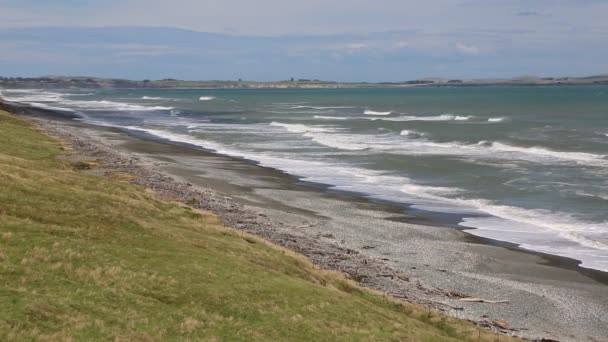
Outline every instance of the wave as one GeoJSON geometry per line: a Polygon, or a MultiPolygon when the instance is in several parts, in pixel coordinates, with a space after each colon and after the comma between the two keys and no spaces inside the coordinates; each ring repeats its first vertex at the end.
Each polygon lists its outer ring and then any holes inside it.
{"type": "Polygon", "coordinates": [[[3,98],[8,101],[15,102],[25,103],[54,102],[58,102],[63,99],[63,95],[56,93],[41,93],[29,95],[31,93],[26,93],[28,95],[14,96],[6,96],[6,89],[2,94],[3,98]]]}
{"type": "Polygon", "coordinates": [[[603,164],[603,165],[608,164],[608,160],[606,159],[606,155],[601,155],[583,152],[570,152],[550,150],[542,147],[522,147],[496,142],[489,143],[482,141],[477,145],[486,146],[493,150],[501,152],[512,152],[536,155],[543,157],[550,157],[564,160],[573,161],[578,163],[603,164]]]}
{"type": "Polygon", "coordinates": [[[198,99],[201,101],[208,101],[213,100],[216,98],[212,96],[202,96],[198,99]]]}
{"type": "Polygon", "coordinates": [[[91,96],[96,94],[94,93],[65,93],[61,95],[68,96],[91,96]]]}
{"type": "MultiPolygon", "coordinates": [[[[387,118],[376,118],[370,120],[399,121],[450,121],[455,120],[457,116],[450,114],[441,114],[443,115],[431,116],[403,116],[387,118]]],[[[457,117],[461,120],[467,120],[471,117],[457,117]]]]}
{"type": "Polygon", "coordinates": [[[608,201],[608,193],[606,194],[593,194],[582,191],[576,191],[575,194],[582,197],[595,198],[604,200],[608,201]]]}
{"type": "Polygon", "coordinates": [[[608,160],[605,155],[601,155],[583,152],[571,152],[550,150],[542,147],[526,147],[510,145],[505,143],[497,142],[481,141],[476,144],[468,144],[457,142],[440,143],[428,141],[422,141],[420,142],[410,142],[400,146],[402,152],[411,153],[445,155],[459,155],[465,157],[478,157],[490,159],[521,160],[538,163],[569,162],[591,166],[602,167],[608,166],[608,160]]]}
{"type": "Polygon", "coordinates": [[[342,150],[355,151],[367,150],[370,147],[354,143],[347,135],[332,134],[328,134],[310,133],[311,132],[304,134],[305,137],[309,137],[313,141],[319,144],[329,147],[342,150]]]}
{"type": "Polygon", "coordinates": [[[603,155],[581,152],[571,152],[550,150],[542,147],[526,147],[510,145],[505,143],[497,142],[481,141],[475,144],[470,144],[459,142],[435,142],[424,139],[426,134],[410,130],[403,130],[399,135],[416,140],[397,139],[395,135],[346,134],[339,129],[324,127],[314,127],[298,124],[286,124],[274,122],[270,126],[280,126],[293,133],[309,133],[307,136],[320,143],[329,147],[347,150],[373,150],[384,153],[412,155],[452,155],[473,159],[477,158],[493,160],[522,160],[530,162],[545,164],[558,163],[573,163],[596,167],[608,167],[608,159],[603,155]],[[328,133],[324,136],[314,135],[311,133],[328,133]]]}
{"type": "MultiPolygon", "coordinates": [[[[421,116],[407,115],[395,117],[391,117],[377,118],[367,119],[373,121],[377,120],[394,121],[398,122],[403,121],[470,121],[477,118],[475,116],[469,115],[468,116],[449,114],[440,114],[442,115],[426,116],[421,116]]],[[[505,120],[505,118],[491,118],[487,120],[490,122],[500,122],[505,120]]]]}
{"type": "Polygon", "coordinates": [[[330,120],[347,120],[350,118],[346,117],[342,117],[326,116],[315,115],[314,117],[315,119],[330,120]]]}
{"type": "Polygon", "coordinates": [[[144,96],[142,97],[141,98],[141,99],[148,100],[163,100],[166,98],[160,97],[144,96]]]}
{"type": "Polygon", "coordinates": [[[541,209],[530,209],[500,204],[486,199],[469,199],[461,197],[462,189],[445,187],[437,187],[407,183],[398,187],[403,193],[420,197],[423,204],[415,204],[413,208],[432,211],[461,213],[464,217],[459,226],[476,229],[468,232],[476,235],[497,240],[518,244],[522,248],[575,259],[582,262],[581,266],[604,271],[608,271],[608,244],[600,241],[608,229],[608,222],[591,222],[563,213],[541,209]],[[479,214],[486,214],[488,217],[480,217],[479,214]],[[467,217],[468,213],[476,215],[467,217]],[[430,199],[428,203],[423,202],[430,199]]]}
{"type": "Polygon", "coordinates": [[[317,110],[336,109],[344,109],[355,108],[357,107],[347,106],[313,106],[299,105],[295,105],[297,106],[292,106],[291,109],[312,109],[317,110]]]}
{"type": "Polygon", "coordinates": [[[347,150],[373,150],[384,153],[414,155],[454,155],[466,158],[498,159],[503,160],[522,160],[537,163],[573,163],[597,167],[608,167],[608,156],[584,152],[555,151],[542,147],[532,147],[516,146],[501,142],[481,141],[472,144],[460,142],[436,142],[427,140],[424,133],[411,130],[402,130],[400,136],[413,139],[399,139],[394,135],[352,134],[344,133],[343,130],[325,126],[308,126],[301,124],[292,124],[273,122],[269,126],[281,127],[292,133],[308,134],[306,136],[321,144],[329,147],[347,150]],[[314,133],[328,133],[324,135],[314,135],[314,133]]]}
{"type": "Polygon", "coordinates": [[[22,93],[27,95],[5,97],[6,100],[14,102],[22,103],[44,108],[68,111],[90,110],[95,111],[161,111],[172,110],[174,107],[156,106],[148,106],[103,100],[94,100],[90,101],[78,100],[70,100],[65,98],[66,94],[50,92],[45,92],[34,94],[31,92],[20,91],[16,93],[22,93]]]}
{"type": "Polygon", "coordinates": [[[489,117],[488,122],[501,122],[505,121],[505,118],[503,117],[499,117],[495,118],[490,118],[489,117]]]}
{"type": "Polygon", "coordinates": [[[400,133],[401,136],[404,136],[410,138],[421,138],[427,135],[424,133],[412,130],[402,130],[400,133]]]}
{"type": "Polygon", "coordinates": [[[174,107],[158,106],[145,106],[141,105],[118,102],[109,101],[105,100],[99,101],[64,101],[66,104],[75,106],[79,108],[91,110],[107,110],[130,111],[165,111],[172,110],[174,107]]]}
{"type": "Polygon", "coordinates": [[[364,113],[365,115],[369,115],[382,116],[389,115],[393,112],[389,111],[383,112],[369,110],[365,110],[364,113]]]}
{"type": "Polygon", "coordinates": [[[515,243],[526,249],[573,258],[582,262],[582,267],[608,271],[608,245],[600,241],[601,237],[608,229],[608,222],[599,223],[587,221],[562,213],[538,209],[528,209],[498,204],[492,201],[477,199],[472,200],[462,199],[454,199],[461,204],[472,206],[478,210],[492,216],[484,218],[466,218],[458,225],[477,229],[468,232],[485,237],[515,243]]]}
{"type": "Polygon", "coordinates": [[[325,127],[314,126],[316,127],[307,126],[302,124],[289,124],[277,122],[272,122],[268,125],[276,127],[281,127],[285,129],[289,132],[293,133],[326,132],[331,132],[336,130],[325,127]]]}

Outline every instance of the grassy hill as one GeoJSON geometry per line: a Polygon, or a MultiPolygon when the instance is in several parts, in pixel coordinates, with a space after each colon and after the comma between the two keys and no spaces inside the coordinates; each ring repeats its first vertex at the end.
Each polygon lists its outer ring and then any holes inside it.
{"type": "MultiPolygon", "coordinates": [[[[94,176],[79,172],[77,167],[59,157],[73,152],[59,142],[42,134],[21,119],[0,111],[0,341],[47,340],[102,340],[131,341],[182,340],[234,341],[268,340],[313,341],[335,340],[354,341],[390,340],[397,341],[478,341],[478,329],[471,324],[428,312],[410,304],[395,302],[356,286],[335,273],[316,270],[302,257],[249,235],[224,227],[214,215],[193,210],[179,204],[161,201],[148,191],[129,184],[124,175],[94,176]]],[[[482,330],[480,341],[495,341],[495,335],[482,330]]],[[[510,340],[502,335],[501,341],[510,340]]]]}

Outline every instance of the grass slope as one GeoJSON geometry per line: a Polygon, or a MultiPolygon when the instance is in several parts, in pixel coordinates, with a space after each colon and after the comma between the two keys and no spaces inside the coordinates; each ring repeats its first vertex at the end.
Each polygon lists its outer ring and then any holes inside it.
{"type": "MultiPolygon", "coordinates": [[[[253,237],[225,227],[213,215],[192,210],[179,204],[161,201],[149,192],[114,177],[93,176],[77,171],[75,166],[57,157],[70,151],[13,115],[0,111],[0,340],[142,340],[244,340],[346,340],[445,341],[478,340],[478,330],[470,324],[426,311],[413,305],[394,302],[360,288],[334,273],[316,270],[302,257],[253,237]]],[[[494,341],[497,337],[486,331],[481,333],[481,341],[494,341]]]]}

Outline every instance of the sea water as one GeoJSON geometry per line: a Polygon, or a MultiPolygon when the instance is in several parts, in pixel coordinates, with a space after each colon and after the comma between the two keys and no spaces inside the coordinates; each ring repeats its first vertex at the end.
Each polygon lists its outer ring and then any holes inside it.
{"type": "Polygon", "coordinates": [[[419,212],[459,214],[459,225],[476,235],[517,244],[526,249],[578,259],[583,267],[608,271],[608,86],[563,86],[558,87],[485,87],[350,89],[223,90],[130,89],[113,90],[3,90],[1,96],[7,99],[49,109],[72,112],[87,122],[119,127],[233,156],[246,158],[336,190],[351,191],[370,198],[407,204],[419,212]]]}

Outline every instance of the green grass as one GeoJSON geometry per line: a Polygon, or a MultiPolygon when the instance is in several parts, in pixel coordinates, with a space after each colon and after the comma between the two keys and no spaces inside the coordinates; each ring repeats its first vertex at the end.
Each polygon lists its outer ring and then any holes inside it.
{"type": "MultiPolygon", "coordinates": [[[[305,258],[249,235],[223,227],[216,217],[208,213],[195,211],[180,204],[161,201],[148,191],[114,178],[89,175],[80,171],[83,167],[69,163],[57,156],[73,153],[59,142],[41,133],[19,118],[0,111],[0,340],[108,340],[127,341],[183,340],[238,341],[300,340],[307,341],[342,340],[445,341],[478,340],[478,330],[470,324],[426,311],[413,305],[393,301],[358,287],[337,273],[315,270],[305,258]]],[[[496,336],[483,331],[481,341],[494,341],[496,336]]]]}

